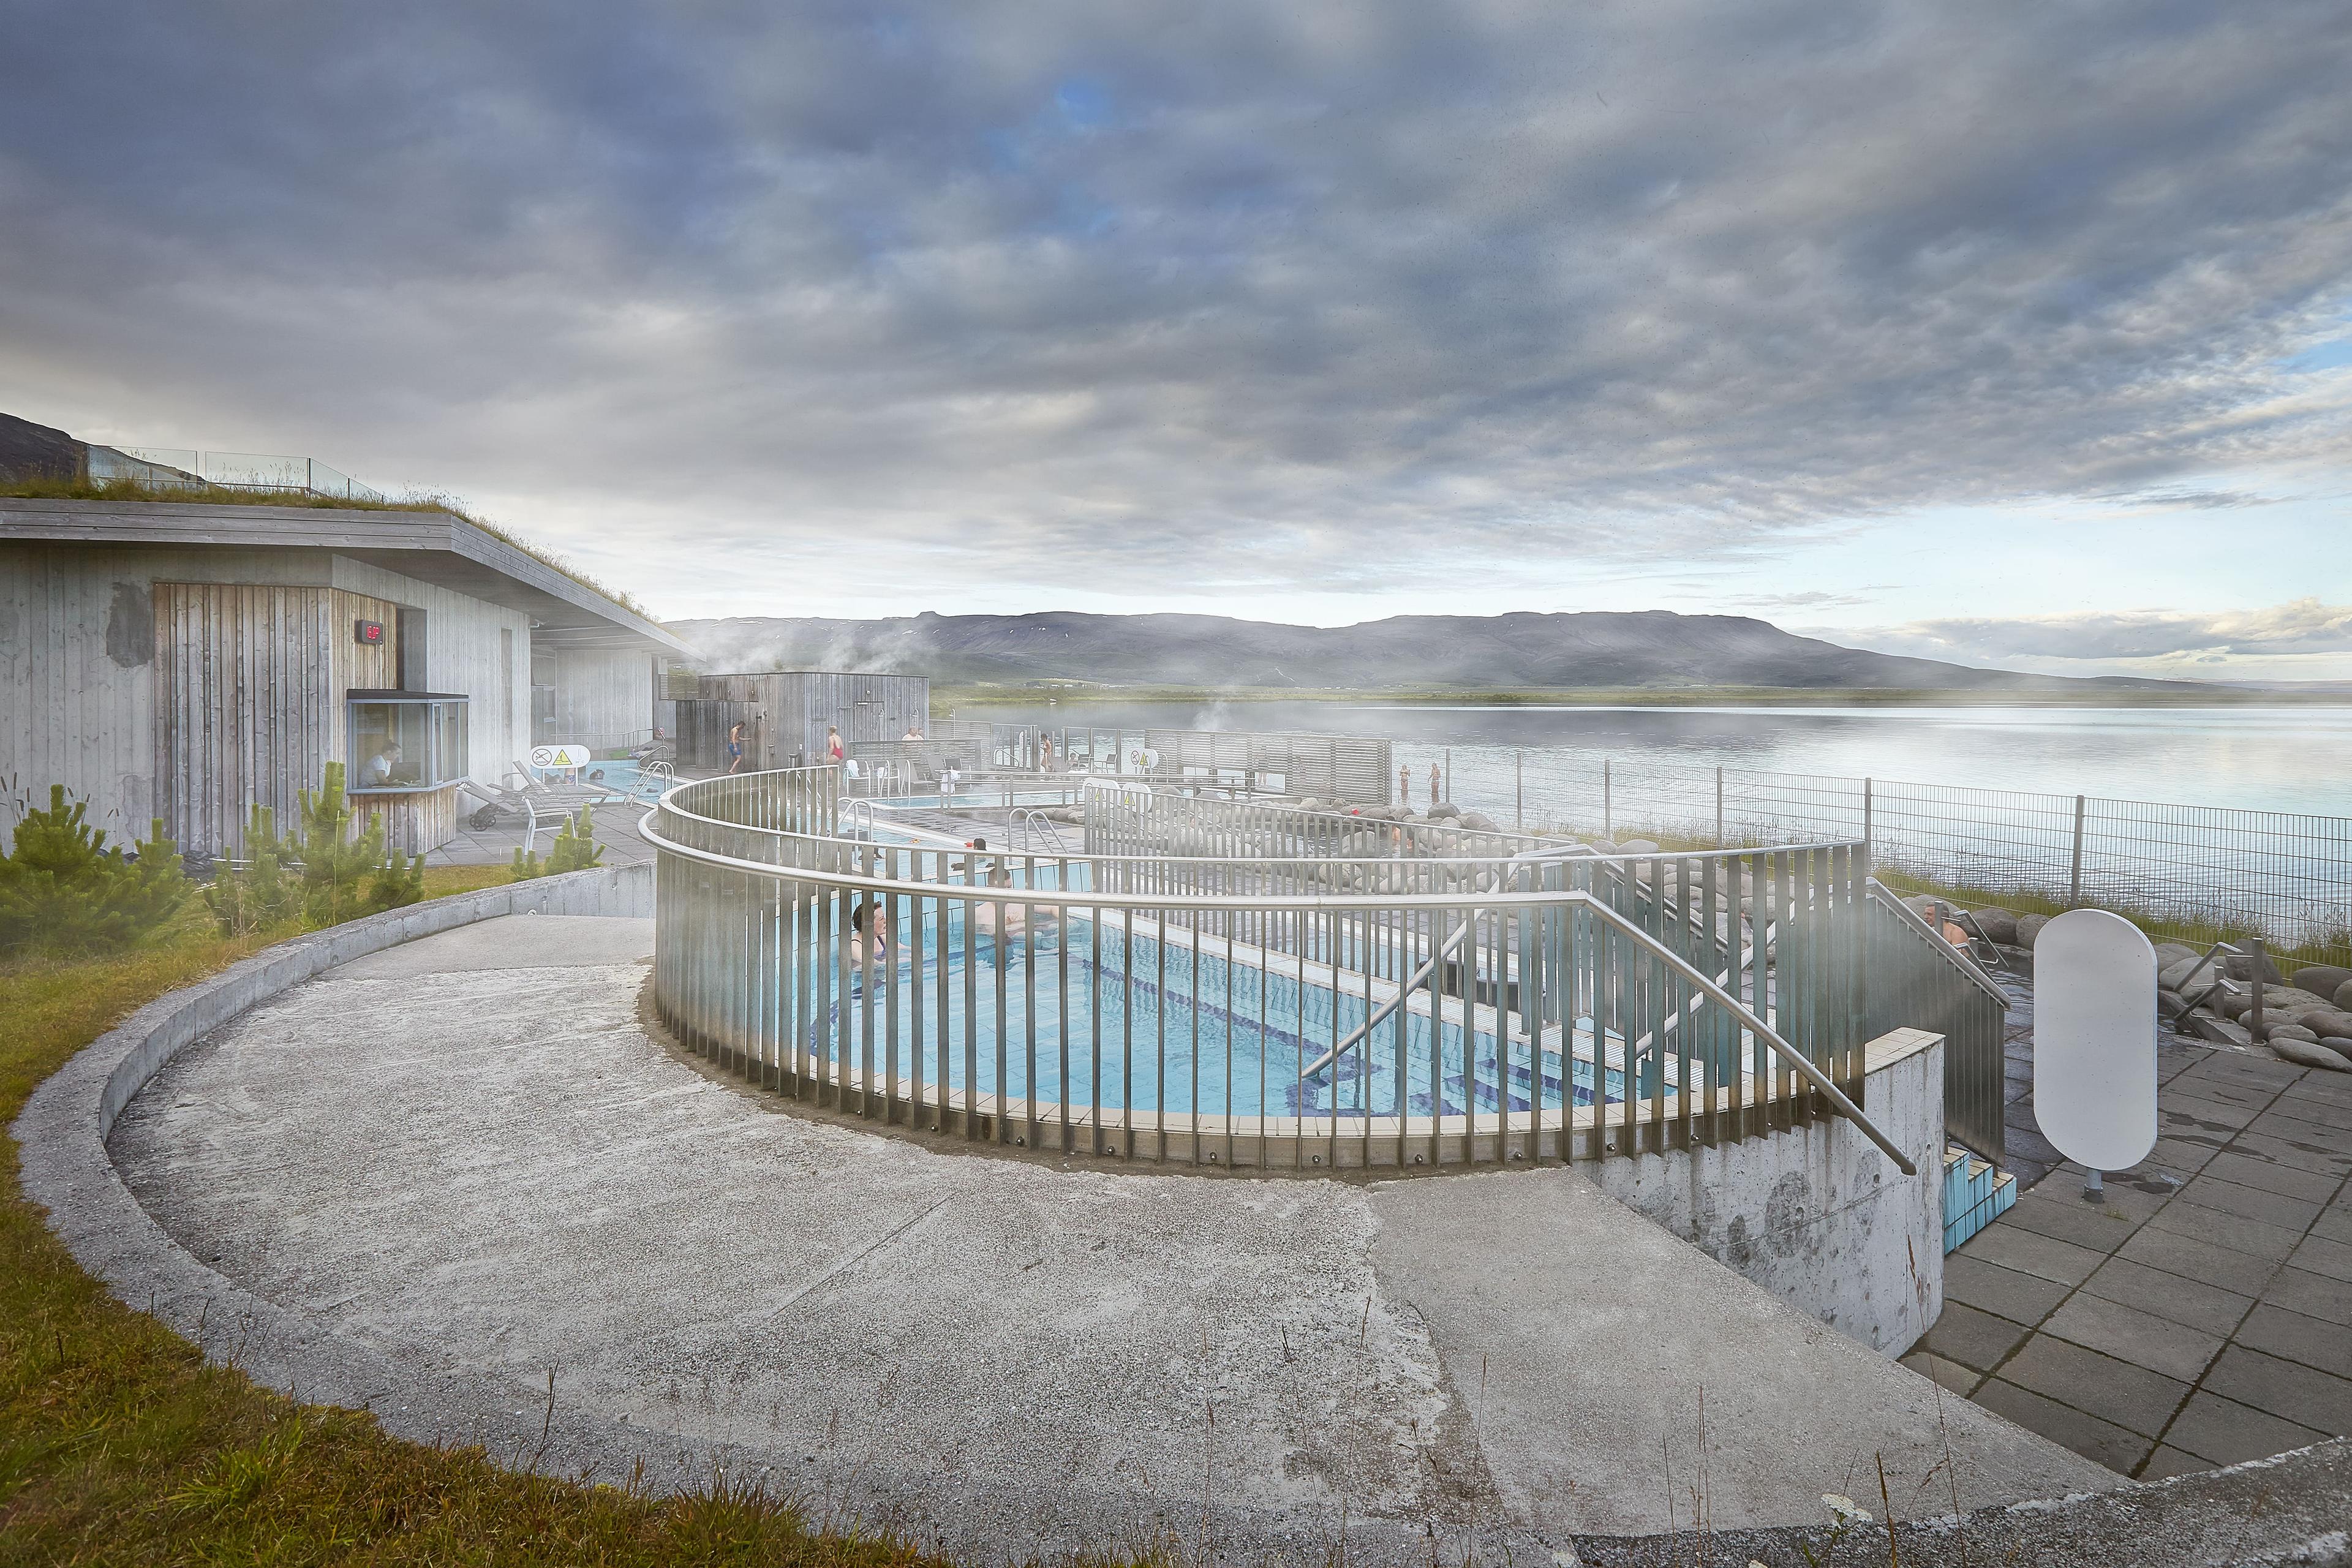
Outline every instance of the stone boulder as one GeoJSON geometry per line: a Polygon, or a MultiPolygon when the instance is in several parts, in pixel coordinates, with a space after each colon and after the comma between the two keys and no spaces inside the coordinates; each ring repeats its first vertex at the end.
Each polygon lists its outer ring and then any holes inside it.
{"type": "Polygon", "coordinates": [[[2185,960],[2192,961],[2202,956],[2200,950],[2175,942],[2163,942],[2153,944],[2159,967],[2167,967],[2185,960]]]}
{"type": "MultiPolygon", "coordinates": [[[[2223,961],[2230,977],[2242,982],[2251,979],[2253,972],[2252,956],[2247,954],[2227,955],[2223,961]]],[[[2283,983],[2284,977],[2271,959],[2265,954],[2263,963],[2264,980],[2270,983],[2283,983]]]]}
{"type": "Polygon", "coordinates": [[[1426,815],[1433,821],[1444,819],[1458,818],[1462,814],[1459,807],[1449,802],[1440,802],[1430,805],[1426,815]]]}
{"type": "Polygon", "coordinates": [[[1308,796],[1299,800],[1297,809],[1302,812],[1316,813],[1326,810],[1326,804],[1318,797],[1308,796]]]}
{"type": "Polygon", "coordinates": [[[2314,964],[2301,967],[2290,977],[2291,983],[2299,988],[2332,1000],[2345,984],[2352,982],[2352,970],[2334,965],[2314,964]]]}
{"type": "Polygon", "coordinates": [[[2035,946],[2042,930],[2049,923],[2049,918],[2036,914],[2026,914],[2017,917],[2015,944],[2031,950],[2035,946]]]}
{"type": "Polygon", "coordinates": [[[1497,823],[1484,814],[1475,811],[1460,815],[1458,821],[1461,826],[1474,831],[1490,833],[1497,830],[1497,823]]]}
{"type": "Polygon", "coordinates": [[[2335,1005],[2342,1009],[2352,1010],[2352,981],[2348,981],[2336,990],[2333,1000],[2335,1005]]]}
{"type": "Polygon", "coordinates": [[[1615,856],[1623,853],[1622,847],[1615,840],[1597,836],[1582,841],[1590,847],[1603,856],[1615,856]]]}
{"type": "Polygon", "coordinates": [[[2297,1022],[2313,1030],[2315,1036],[2323,1039],[2331,1037],[2352,1037],[2352,1013],[2331,1005],[2307,1009],[2298,1013],[2297,1022]]]}
{"type": "Polygon", "coordinates": [[[2352,1058],[2318,1042],[2289,1037],[2284,1038],[2274,1038],[2269,1042],[2273,1052],[2283,1059],[2302,1066],[2331,1071],[2352,1073],[2352,1058]]]}
{"type": "Polygon", "coordinates": [[[2193,971],[2195,974],[2195,990],[2207,990],[2219,980],[2217,966],[2208,965],[2199,968],[2199,960],[2194,957],[2176,959],[2168,963],[2163,963],[2163,954],[2159,950],[2158,984],[2168,989],[2181,990],[2193,971]]]}
{"type": "Polygon", "coordinates": [[[1623,841],[1621,847],[1622,852],[1629,855],[1643,856],[1654,856],[1662,853],[1662,847],[1657,842],[1643,838],[1636,838],[1623,841]]]}
{"type": "Polygon", "coordinates": [[[1970,911],[1977,927],[1987,940],[2000,945],[2015,945],[2018,938],[2018,918],[2017,912],[1997,907],[1989,907],[1970,911]]]}
{"type": "Polygon", "coordinates": [[[2267,1026],[2266,1037],[2273,1043],[2287,1039],[2297,1039],[2316,1043],[2319,1037],[2315,1031],[2298,1024],[2274,1024],[2267,1026]]]}
{"type": "Polygon", "coordinates": [[[2166,988],[2158,988],[2158,1000],[2159,1014],[2168,1019],[2177,1020],[2187,1015],[2191,1005],[2188,997],[2176,990],[2166,988]]]}

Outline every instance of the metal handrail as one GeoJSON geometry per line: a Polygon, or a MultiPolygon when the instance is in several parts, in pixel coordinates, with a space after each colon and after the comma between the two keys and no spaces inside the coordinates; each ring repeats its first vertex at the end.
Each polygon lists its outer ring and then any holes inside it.
{"type": "MultiPolygon", "coordinates": [[[[1559,889],[1530,893],[1395,894],[1296,894],[1263,899],[1229,895],[1085,892],[1083,897],[1039,899],[1036,889],[940,883],[937,896],[995,904],[1097,910],[1247,911],[1267,909],[1307,911],[1377,908],[1439,910],[1580,906],[1738,1018],[1787,1066],[1821,1093],[1837,1113],[1853,1122],[1906,1175],[1916,1175],[1917,1168],[1819,1068],[1729,993],[1607,902],[1580,889],[1559,889]]],[[[658,849],[742,874],[884,895],[903,895],[927,884],[822,868],[745,860],[669,839],[654,826],[658,807],[642,820],[639,833],[658,849]]],[[[816,840],[855,854],[851,840],[816,840]]]]}
{"type": "Polygon", "coordinates": [[[1955,947],[1888,888],[1874,877],[1869,883],[1874,900],[1890,910],[1916,934],[1927,942],[1990,997],[2007,1007],[2011,1000],[2008,994],[1969,952],[1955,947]]]}
{"type": "Polygon", "coordinates": [[[1057,824],[1044,816],[1045,807],[1023,807],[1014,809],[1010,819],[1014,832],[1019,835],[1017,845],[1026,854],[1035,828],[1042,826],[1052,840],[1059,856],[1068,858],[1072,853],[1059,833],[1057,824]]]}

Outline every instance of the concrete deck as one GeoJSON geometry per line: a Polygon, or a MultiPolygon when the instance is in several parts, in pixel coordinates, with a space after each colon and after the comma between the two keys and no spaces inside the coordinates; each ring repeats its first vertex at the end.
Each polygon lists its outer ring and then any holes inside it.
{"type": "Polygon", "coordinates": [[[2259,1458],[2352,1433],[2352,1079],[2168,1035],[2159,1044],[2158,1142],[2138,1171],[2106,1176],[2104,1203],[2084,1201],[2082,1168],[2064,1162],[1946,1262],[1944,1315],[1909,1362],[1958,1392],[2126,1474],[2152,1479],[2259,1458]]]}
{"type": "MultiPolygon", "coordinates": [[[[224,1300],[248,1291],[301,1326],[299,1356],[257,1349],[240,1363],[278,1381],[361,1391],[395,1432],[467,1439],[605,1476],[664,1454],[656,1480],[686,1480],[714,1461],[961,1554],[1000,1559],[1174,1541],[1223,1558],[1329,1551],[1415,1564],[1472,1546],[1538,1561],[1576,1537],[1686,1526],[1702,1505],[1716,1526],[1819,1522],[1822,1492],[1874,1493],[1882,1458],[1902,1516],[1988,1504],[2116,1487],[2119,1478],[1828,1330],[1559,1169],[1370,1184],[1116,1173],[938,1151],[789,1113],[662,1050],[637,1023],[649,922],[534,916],[496,920],[362,959],[300,984],[189,1047],[131,1104],[110,1144],[122,1175],[164,1234],[215,1273],[224,1300]]],[[[108,1278],[130,1289],[137,1268],[116,1259],[108,1278]]]]}

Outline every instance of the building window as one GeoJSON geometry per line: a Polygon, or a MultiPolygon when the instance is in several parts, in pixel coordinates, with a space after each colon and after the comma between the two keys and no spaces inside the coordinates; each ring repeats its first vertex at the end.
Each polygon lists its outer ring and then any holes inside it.
{"type": "Polygon", "coordinates": [[[354,793],[426,788],[463,779],[470,773],[468,699],[461,695],[406,691],[353,690],[347,695],[348,787],[354,793]]]}

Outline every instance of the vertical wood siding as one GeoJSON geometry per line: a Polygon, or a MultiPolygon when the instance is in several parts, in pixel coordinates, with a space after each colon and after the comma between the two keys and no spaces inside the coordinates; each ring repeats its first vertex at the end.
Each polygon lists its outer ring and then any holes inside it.
{"type": "Polygon", "coordinates": [[[335,600],[325,588],[166,582],[154,584],[157,691],[154,756],[160,811],[183,847],[236,852],[251,805],[271,807],[282,826],[292,820],[301,790],[316,786],[333,749],[340,703],[330,681],[336,659],[335,600]]]}
{"type": "MultiPolygon", "coordinates": [[[[733,704],[753,725],[753,742],[746,765],[768,769],[815,764],[824,758],[827,727],[838,725],[844,742],[899,739],[911,724],[929,729],[928,677],[827,672],[779,672],[704,677],[698,685],[702,702],[733,704]]],[[[689,726],[685,703],[680,703],[680,729],[689,726]]]]}

